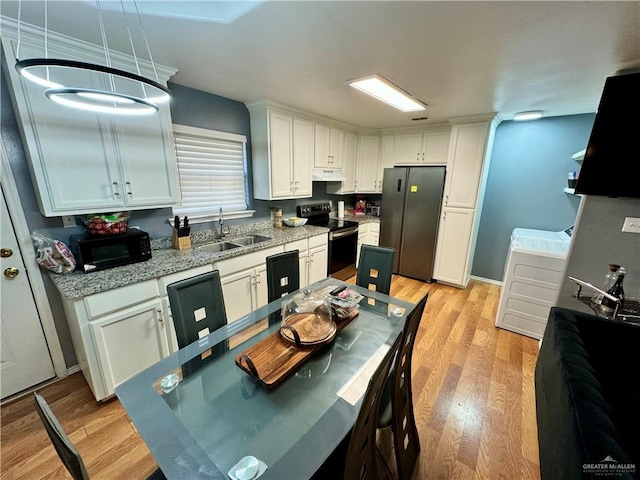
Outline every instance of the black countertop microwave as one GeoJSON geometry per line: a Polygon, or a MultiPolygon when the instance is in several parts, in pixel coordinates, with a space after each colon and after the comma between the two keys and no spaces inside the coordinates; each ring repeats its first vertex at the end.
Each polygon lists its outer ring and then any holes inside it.
{"type": "Polygon", "coordinates": [[[151,252],[150,239],[148,233],[135,229],[128,229],[125,234],[99,236],[86,234],[70,236],[70,247],[80,270],[86,272],[91,272],[144,261],[151,259],[151,252]]]}

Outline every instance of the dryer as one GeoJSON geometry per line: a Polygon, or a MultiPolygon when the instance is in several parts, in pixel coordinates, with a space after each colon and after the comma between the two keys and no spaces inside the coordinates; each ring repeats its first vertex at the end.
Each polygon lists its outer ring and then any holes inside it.
{"type": "Polygon", "coordinates": [[[513,230],[508,254],[495,324],[498,327],[538,339],[542,338],[550,309],[555,303],[560,288],[571,239],[572,227],[566,230],[558,232],[517,228],[513,230]]]}

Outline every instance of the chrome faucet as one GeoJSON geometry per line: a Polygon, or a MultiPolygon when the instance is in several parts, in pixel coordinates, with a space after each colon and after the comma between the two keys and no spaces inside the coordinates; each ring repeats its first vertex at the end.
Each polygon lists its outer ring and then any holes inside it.
{"type": "Polygon", "coordinates": [[[222,239],[225,237],[225,233],[223,227],[223,220],[224,222],[223,214],[223,210],[221,206],[219,209],[219,227],[218,238],[222,239]]]}
{"type": "Polygon", "coordinates": [[[622,307],[622,303],[620,299],[596,287],[589,283],[579,279],[575,277],[569,276],[568,278],[574,282],[578,287],[578,288],[575,294],[576,298],[580,300],[582,296],[582,288],[585,287],[598,293],[609,299],[616,304],[612,314],[612,318],[616,319],[619,311],[622,307]]]}

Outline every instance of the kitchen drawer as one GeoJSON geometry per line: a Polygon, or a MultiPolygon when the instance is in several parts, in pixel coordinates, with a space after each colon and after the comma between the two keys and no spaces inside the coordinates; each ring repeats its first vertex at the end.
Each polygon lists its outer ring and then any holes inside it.
{"type": "Polygon", "coordinates": [[[166,287],[170,284],[182,280],[213,271],[213,264],[208,264],[202,266],[174,273],[166,276],[160,277],[159,282],[160,294],[163,296],[167,294],[166,287]]]}
{"type": "Polygon", "coordinates": [[[240,256],[220,261],[215,263],[215,267],[220,273],[221,277],[233,273],[250,268],[253,268],[264,263],[267,256],[283,252],[284,250],[282,245],[270,248],[246,254],[240,256]]]}
{"type": "Polygon", "coordinates": [[[303,252],[307,250],[308,248],[308,243],[307,238],[291,242],[285,244],[285,251],[299,250],[299,252],[303,252]]]}
{"type": "Polygon", "coordinates": [[[311,237],[308,238],[308,245],[310,249],[319,246],[327,245],[328,239],[328,234],[321,234],[323,235],[318,235],[311,237]]]}
{"type": "Polygon", "coordinates": [[[151,299],[158,297],[158,282],[154,279],[110,290],[85,297],[84,301],[89,318],[93,318],[151,299]]]}
{"type": "Polygon", "coordinates": [[[380,223],[378,222],[373,222],[369,223],[369,232],[372,233],[379,233],[380,231],[380,223]]]}

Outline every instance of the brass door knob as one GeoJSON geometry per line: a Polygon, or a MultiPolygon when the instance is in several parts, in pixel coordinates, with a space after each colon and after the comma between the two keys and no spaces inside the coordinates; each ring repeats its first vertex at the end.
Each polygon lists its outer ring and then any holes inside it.
{"type": "Polygon", "coordinates": [[[7,278],[12,279],[16,277],[19,273],[19,269],[15,267],[9,267],[5,269],[3,273],[7,278]]]}
{"type": "Polygon", "coordinates": [[[13,254],[13,250],[9,248],[1,248],[0,251],[0,257],[5,258],[11,257],[13,254]]]}

